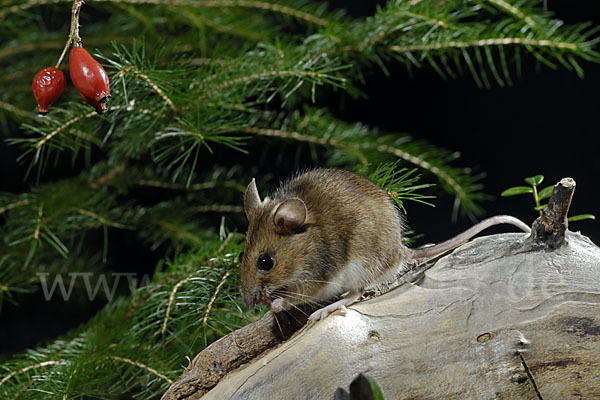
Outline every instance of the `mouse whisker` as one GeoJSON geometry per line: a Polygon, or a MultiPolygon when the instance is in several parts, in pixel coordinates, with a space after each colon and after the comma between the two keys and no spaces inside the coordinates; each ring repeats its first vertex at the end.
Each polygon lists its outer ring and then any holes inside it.
{"type": "Polygon", "coordinates": [[[277,289],[273,291],[273,294],[283,298],[293,300],[297,300],[303,303],[307,303],[317,305],[319,304],[315,301],[314,302],[315,297],[292,291],[286,288],[287,289],[277,289]]]}
{"type": "Polygon", "coordinates": [[[285,292],[280,292],[274,293],[283,298],[293,300],[297,300],[302,303],[310,304],[318,306],[321,305],[316,301],[313,299],[317,299],[313,296],[310,296],[299,293],[287,291],[284,293],[285,292]]]}
{"type": "Polygon", "coordinates": [[[334,281],[330,282],[325,280],[309,279],[307,279],[303,282],[310,283],[322,283],[334,286],[336,286],[340,288],[342,288],[342,284],[334,281]]]}
{"type": "Polygon", "coordinates": [[[277,313],[273,313],[274,318],[279,330],[283,339],[284,335],[284,334],[280,324],[277,317],[277,313]]]}
{"type": "MultiPolygon", "coordinates": [[[[308,317],[308,314],[306,313],[300,308],[297,305],[290,303],[290,306],[295,309],[299,311],[302,314],[307,317],[308,317]]],[[[300,324],[300,321],[297,320],[293,315],[293,314],[288,312],[289,315],[296,320],[296,322],[300,324]]]]}

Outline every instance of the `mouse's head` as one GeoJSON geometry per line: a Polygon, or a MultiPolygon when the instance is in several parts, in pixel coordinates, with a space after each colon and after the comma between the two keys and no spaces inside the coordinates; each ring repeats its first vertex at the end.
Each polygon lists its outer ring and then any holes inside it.
{"type": "Polygon", "coordinates": [[[316,294],[325,282],[317,273],[320,265],[318,240],[314,241],[314,224],[311,224],[311,217],[304,201],[296,197],[261,201],[253,178],[246,190],[244,204],[245,212],[249,221],[245,250],[240,257],[241,265],[241,293],[246,306],[251,307],[257,304],[269,304],[274,311],[279,311],[289,304],[298,304],[313,301],[316,294]]]}

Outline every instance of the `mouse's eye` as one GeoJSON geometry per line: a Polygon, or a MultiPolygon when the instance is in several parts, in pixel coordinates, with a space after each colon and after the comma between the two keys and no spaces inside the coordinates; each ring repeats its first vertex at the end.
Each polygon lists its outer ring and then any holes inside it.
{"type": "Polygon", "coordinates": [[[274,265],[274,261],[271,255],[267,254],[261,254],[257,259],[256,263],[257,267],[258,270],[264,272],[268,271],[272,269],[274,265]]]}
{"type": "Polygon", "coordinates": [[[239,254],[238,259],[238,260],[241,265],[242,261],[244,255],[244,251],[243,251],[239,254]]]}

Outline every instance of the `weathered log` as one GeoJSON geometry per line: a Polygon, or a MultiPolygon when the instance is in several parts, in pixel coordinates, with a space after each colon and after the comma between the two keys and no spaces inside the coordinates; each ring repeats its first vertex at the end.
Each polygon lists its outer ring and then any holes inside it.
{"type": "MultiPolygon", "coordinates": [[[[304,324],[313,307],[276,314],[268,313],[260,320],[229,335],[214,343],[197,356],[181,377],[164,395],[163,399],[228,398],[331,398],[338,386],[346,387],[358,373],[364,372],[376,377],[391,398],[504,397],[541,398],[544,392],[550,398],[581,394],[600,395],[600,353],[600,249],[583,236],[568,232],[566,217],[575,185],[573,180],[564,179],[556,187],[544,213],[534,224],[532,235],[508,234],[479,239],[443,258],[428,271],[429,265],[409,266],[392,286],[401,286],[378,298],[354,305],[346,316],[335,315],[300,332],[297,336],[268,353],[268,349],[278,346],[304,324]]],[[[370,296],[378,296],[383,290],[375,290],[370,296]]]]}
{"type": "Polygon", "coordinates": [[[337,387],[346,388],[360,372],[376,378],[388,399],[484,398],[533,399],[600,398],[600,249],[583,236],[567,231],[568,242],[555,251],[548,251],[533,244],[526,234],[504,234],[479,238],[443,258],[426,273],[419,285],[404,285],[376,298],[352,305],[346,315],[334,315],[309,327],[257,360],[227,375],[202,399],[331,399],[337,387]]]}

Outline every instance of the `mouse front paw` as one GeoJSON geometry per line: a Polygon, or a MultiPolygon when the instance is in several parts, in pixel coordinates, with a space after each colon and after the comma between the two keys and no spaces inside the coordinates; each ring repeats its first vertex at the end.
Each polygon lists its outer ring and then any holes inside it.
{"type": "Polygon", "coordinates": [[[322,320],[326,318],[333,313],[337,311],[341,311],[345,316],[347,310],[344,304],[340,304],[336,302],[313,312],[308,319],[311,321],[317,321],[322,320]]]}

